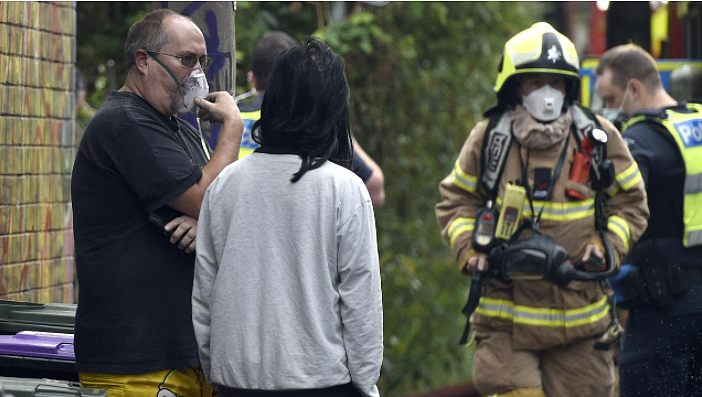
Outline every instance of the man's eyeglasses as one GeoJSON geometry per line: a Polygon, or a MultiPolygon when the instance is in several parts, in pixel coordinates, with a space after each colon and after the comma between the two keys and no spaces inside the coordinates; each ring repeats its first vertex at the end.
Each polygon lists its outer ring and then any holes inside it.
{"type": "Polygon", "coordinates": [[[198,60],[203,70],[205,70],[212,64],[213,60],[209,56],[205,55],[198,57],[194,55],[173,55],[159,52],[151,51],[146,51],[147,53],[152,55],[155,54],[164,55],[174,57],[180,59],[181,64],[187,67],[196,67],[198,60]]]}

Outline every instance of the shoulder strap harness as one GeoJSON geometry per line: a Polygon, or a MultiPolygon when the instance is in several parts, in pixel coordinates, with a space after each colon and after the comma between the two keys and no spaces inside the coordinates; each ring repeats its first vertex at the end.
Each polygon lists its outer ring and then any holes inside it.
{"type": "MultiPolygon", "coordinates": [[[[505,161],[513,139],[510,116],[508,109],[501,112],[490,112],[490,117],[482,147],[480,174],[479,180],[483,191],[492,201],[496,198],[502,173],[505,165],[505,161]]],[[[592,112],[575,102],[570,108],[573,119],[573,130],[579,144],[594,127],[602,128],[600,124],[592,112]]],[[[593,161],[594,165],[592,168],[597,180],[600,178],[598,165],[606,159],[606,144],[597,148],[593,161]]]]}

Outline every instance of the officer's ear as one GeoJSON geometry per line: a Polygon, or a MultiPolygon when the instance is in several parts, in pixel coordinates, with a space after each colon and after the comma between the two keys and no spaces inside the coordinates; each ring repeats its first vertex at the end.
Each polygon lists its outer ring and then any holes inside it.
{"type": "Polygon", "coordinates": [[[629,90],[630,90],[629,94],[632,98],[636,99],[640,99],[642,95],[646,93],[645,88],[641,81],[635,78],[631,78],[629,81],[629,90]]]}
{"type": "Polygon", "coordinates": [[[258,91],[258,82],[256,77],[253,71],[249,71],[247,75],[247,79],[250,84],[258,91]]]}

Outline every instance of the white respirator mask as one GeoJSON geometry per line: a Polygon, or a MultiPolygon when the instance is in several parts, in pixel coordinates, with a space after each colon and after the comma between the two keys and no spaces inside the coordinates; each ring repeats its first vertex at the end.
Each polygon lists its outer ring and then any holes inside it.
{"type": "MultiPolygon", "coordinates": [[[[623,98],[620,105],[616,108],[602,108],[602,116],[604,117],[614,124],[616,128],[621,130],[622,126],[626,121],[629,117],[624,110],[624,105],[627,99],[630,85],[627,84],[623,98]]],[[[638,110],[638,99],[634,104],[634,111],[638,110]]]]}
{"type": "Polygon", "coordinates": [[[205,74],[199,70],[193,70],[190,74],[183,79],[178,85],[178,89],[182,96],[176,100],[175,109],[177,113],[186,113],[191,111],[195,108],[194,99],[199,98],[205,99],[209,93],[209,86],[205,74]]]}
{"type": "Polygon", "coordinates": [[[565,94],[561,91],[554,88],[547,84],[540,88],[531,92],[528,96],[522,96],[522,101],[523,105],[530,115],[535,119],[542,122],[550,122],[560,117],[565,98],[565,94]]]}

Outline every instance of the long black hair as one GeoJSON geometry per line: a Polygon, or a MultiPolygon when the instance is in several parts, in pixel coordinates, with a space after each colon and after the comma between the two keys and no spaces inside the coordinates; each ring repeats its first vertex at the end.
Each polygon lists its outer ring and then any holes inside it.
{"type": "Polygon", "coordinates": [[[353,152],[349,119],[349,87],[344,71],[343,59],[332,51],[326,44],[314,38],[310,38],[280,54],[276,60],[270,75],[261,110],[261,117],[254,125],[253,139],[263,147],[287,149],[299,155],[302,160],[301,166],[290,181],[296,182],[308,171],[318,168],[328,160],[350,169],[353,152]]]}

